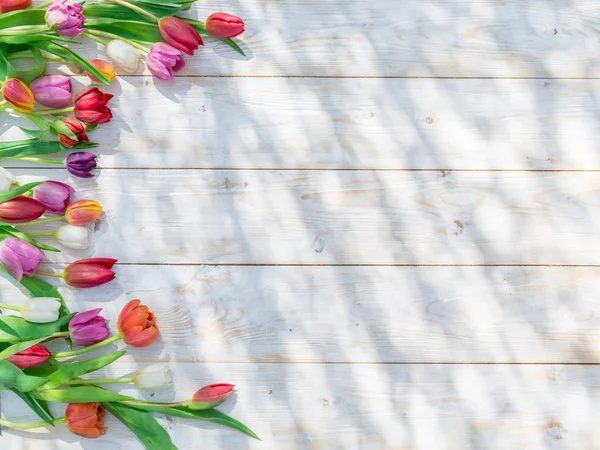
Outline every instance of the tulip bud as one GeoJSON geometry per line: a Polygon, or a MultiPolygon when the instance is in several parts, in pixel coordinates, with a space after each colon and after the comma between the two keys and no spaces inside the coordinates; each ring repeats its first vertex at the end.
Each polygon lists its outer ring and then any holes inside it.
{"type": "Polygon", "coordinates": [[[57,298],[49,297],[34,297],[26,301],[21,308],[21,314],[23,318],[29,322],[36,323],[49,323],[58,320],[61,303],[57,298]]]}
{"type": "Polygon", "coordinates": [[[83,15],[83,6],[79,3],[69,3],[68,0],[56,0],[47,10],[45,16],[46,24],[60,35],[66,37],[73,37],[81,35],[86,30],[82,27],[85,21],[85,17],[83,15]]]}
{"type": "Polygon", "coordinates": [[[55,236],[58,242],[64,247],[72,249],[85,249],[89,247],[89,229],[86,227],[76,226],[68,224],[61,227],[56,231],[55,236]]]}
{"type": "Polygon", "coordinates": [[[67,266],[63,274],[63,278],[66,283],[73,287],[80,288],[89,288],[99,286],[109,282],[115,278],[115,273],[111,270],[117,260],[106,258],[89,258],[74,262],[67,266]]]}
{"type": "Polygon", "coordinates": [[[99,308],[75,315],[69,323],[69,328],[70,336],[74,344],[78,346],[87,347],[107,339],[110,333],[105,319],[99,315],[101,309],[99,308]]]}
{"type": "MultiPolygon", "coordinates": [[[[94,59],[89,61],[89,63],[104,75],[108,80],[112,80],[116,78],[116,73],[113,66],[109,62],[102,60],[98,59],[94,59]]],[[[92,73],[87,72],[88,77],[93,81],[100,82],[96,77],[91,74],[92,73]]]]}
{"type": "Polygon", "coordinates": [[[65,159],[65,165],[68,171],[73,175],[83,178],[90,178],[94,176],[90,172],[97,167],[97,157],[93,153],[87,152],[73,152],[65,159]]]}
{"type": "Polygon", "coordinates": [[[50,75],[48,76],[43,76],[33,81],[30,87],[36,101],[42,105],[52,108],[63,108],[72,104],[72,87],[70,78],[63,75],[50,75]]]}
{"type": "Polygon", "coordinates": [[[34,97],[32,92],[27,85],[17,78],[11,78],[6,81],[2,89],[2,93],[5,100],[9,103],[16,109],[23,112],[29,112],[33,110],[34,106],[34,97]]]}
{"type": "Polygon", "coordinates": [[[77,119],[89,124],[100,124],[108,122],[112,117],[112,112],[106,105],[113,96],[112,94],[106,94],[94,87],[91,87],[86,89],[76,97],[74,104],[74,112],[77,119]]]}
{"type": "Polygon", "coordinates": [[[202,39],[199,34],[190,24],[179,18],[172,16],[165,16],[159,20],[158,24],[160,32],[163,37],[168,44],[185,53],[193,56],[195,50],[197,50],[200,45],[204,45],[202,39]]]}
{"type": "Polygon", "coordinates": [[[21,369],[29,369],[40,365],[49,360],[52,356],[50,352],[44,345],[36,344],[23,351],[17,353],[5,359],[21,369]]]}
{"type": "Polygon", "coordinates": [[[136,71],[139,64],[140,54],[138,50],[126,42],[116,39],[118,40],[111,40],[106,47],[107,56],[118,66],[128,73],[132,73],[136,71]]]}
{"type": "Polygon", "coordinates": [[[69,205],[66,210],[65,217],[68,222],[72,225],[79,226],[83,226],[91,223],[98,219],[102,212],[102,207],[98,202],[91,200],[79,200],[69,205]]]}
{"type": "Polygon", "coordinates": [[[34,198],[40,202],[48,211],[58,215],[64,215],[67,208],[71,202],[71,198],[75,191],[72,187],[64,183],[49,180],[34,188],[34,198]]]}
{"type": "Polygon", "coordinates": [[[67,427],[73,433],[79,436],[92,439],[97,438],[105,434],[106,430],[103,420],[105,413],[100,404],[95,402],[93,403],[71,403],[67,406],[65,416],[67,427]]]}
{"type": "Polygon", "coordinates": [[[11,237],[4,240],[0,245],[0,260],[11,274],[20,282],[23,276],[32,277],[42,263],[44,256],[43,252],[36,247],[20,239],[11,237]]]}
{"type": "Polygon", "coordinates": [[[118,329],[125,343],[131,346],[140,348],[149,346],[157,340],[159,335],[159,331],[155,323],[154,314],[149,310],[147,306],[141,304],[140,300],[136,299],[130,301],[123,309],[119,315],[117,323],[118,329]]]}
{"type": "Polygon", "coordinates": [[[0,221],[11,223],[24,223],[32,221],[43,215],[46,210],[45,206],[36,199],[24,196],[19,196],[0,204],[0,221]]]}
{"type": "Polygon", "coordinates": [[[7,192],[11,189],[12,185],[16,183],[16,179],[14,175],[7,170],[2,167],[0,167],[0,192],[7,192]]]}
{"type": "Polygon", "coordinates": [[[89,142],[89,139],[86,133],[87,128],[86,124],[80,121],[74,116],[68,116],[61,122],[75,135],[76,139],[74,139],[68,135],[59,132],[58,136],[60,143],[66,147],[71,148],[80,142],[89,142]]]}
{"type": "Polygon", "coordinates": [[[189,409],[198,410],[202,410],[211,409],[223,403],[228,396],[233,392],[235,386],[230,384],[222,383],[220,384],[215,384],[203,387],[195,393],[190,401],[185,404],[189,409]]]}
{"type": "Polygon", "coordinates": [[[0,0],[0,14],[3,14],[12,11],[25,9],[31,6],[32,0],[0,0]]]}
{"type": "Polygon", "coordinates": [[[137,372],[134,378],[134,382],[137,387],[142,390],[157,391],[168,388],[172,382],[169,368],[166,365],[157,364],[148,366],[137,372]]]}
{"type": "Polygon", "coordinates": [[[185,61],[181,51],[163,42],[159,42],[152,45],[148,55],[146,58],[146,64],[151,73],[157,78],[164,81],[170,81],[174,79],[174,73],[179,72],[185,65],[185,61]]]}
{"type": "Polygon", "coordinates": [[[207,19],[205,23],[206,30],[209,35],[219,38],[232,38],[238,36],[244,32],[245,24],[241,18],[226,13],[218,12],[210,15],[207,19]]]}

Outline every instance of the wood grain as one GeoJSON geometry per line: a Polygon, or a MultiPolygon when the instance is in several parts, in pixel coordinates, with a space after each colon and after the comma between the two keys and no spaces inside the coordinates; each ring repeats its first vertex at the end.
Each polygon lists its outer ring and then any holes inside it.
{"type": "MultiPolygon", "coordinates": [[[[174,368],[176,392],[161,393],[151,398],[169,401],[188,397],[201,385],[216,381],[230,381],[237,385],[239,395],[220,408],[251,426],[263,438],[262,442],[250,440],[237,432],[183,420],[169,421],[159,418],[169,431],[176,445],[182,450],[197,449],[199,441],[204,449],[311,449],[343,450],[352,449],[385,450],[478,448],[485,449],[594,449],[600,435],[596,419],[600,403],[600,368],[564,366],[378,365],[267,364],[263,365],[231,364],[176,364],[174,368]]],[[[52,432],[34,436],[59,440],[31,440],[32,433],[5,431],[2,438],[3,448],[14,450],[86,449],[93,450],[109,448],[137,450],[143,448],[127,430],[110,416],[108,434],[95,441],[83,441],[69,433],[64,425],[57,426],[52,432]]],[[[11,419],[25,421],[20,402],[12,393],[2,393],[3,409],[11,419]]],[[[124,375],[132,371],[133,366],[114,363],[109,375],[124,375]]],[[[139,394],[125,389],[124,393],[139,394]]]]}
{"type": "MultiPolygon", "coordinates": [[[[118,95],[112,103],[115,116],[112,122],[91,133],[89,137],[99,142],[100,166],[108,168],[221,168],[328,169],[438,169],[600,170],[597,143],[600,139],[600,108],[596,99],[600,96],[600,80],[471,80],[371,79],[185,78],[171,84],[155,82],[149,77],[123,77],[109,90],[118,95]]],[[[20,137],[15,125],[32,127],[28,121],[8,121],[2,129],[12,128],[5,138],[20,137]]],[[[24,167],[23,162],[3,160],[2,165],[24,167]]]]}
{"type": "MultiPolygon", "coordinates": [[[[179,362],[265,362],[394,363],[444,362],[453,363],[600,363],[600,309],[596,297],[600,284],[600,268],[570,267],[327,267],[121,266],[117,267],[117,280],[101,288],[82,290],[69,289],[59,280],[54,280],[74,312],[100,307],[116,332],[116,317],[129,299],[140,298],[156,312],[162,336],[160,344],[135,353],[137,361],[146,363],[167,358],[179,362]]],[[[27,298],[5,280],[0,279],[0,296],[11,304],[20,305],[27,298]]]]}

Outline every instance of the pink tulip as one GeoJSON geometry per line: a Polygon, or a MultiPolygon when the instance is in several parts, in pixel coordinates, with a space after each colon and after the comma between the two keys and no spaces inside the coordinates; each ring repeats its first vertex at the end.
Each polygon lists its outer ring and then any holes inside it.
{"type": "Polygon", "coordinates": [[[42,105],[52,108],[63,108],[71,105],[72,101],[72,87],[70,78],[63,75],[50,75],[48,76],[43,76],[33,81],[30,86],[36,101],[42,105]]]}
{"type": "Polygon", "coordinates": [[[152,45],[149,53],[146,59],[147,67],[156,78],[165,81],[170,81],[174,79],[174,74],[182,69],[186,65],[181,51],[163,42],[159,42],[152,45]]]}
{"type": "Polygon", "coordinates": [[[101,309],[99,308],[74,315],[69,324],[70,337],[75,345],[85,347],[93,345],[107,339],[110,333],[105,319],[99,315],[101,309]]]}
{"type": "Polygon", "coordinates": [[[82,27],[86,19],[83,15],[83,6],[79,3],[71,3],[67,0],[56,0],[47,10],[45,17],[45,20],[48,26],[62,36],[69,37],[73,37],[81,35],[86,30],[82,27]]]}
{"type": "Polygon", "coordinates": [[[32,277],[35,273],[42,263],[44,256],[43,252],[36,247],[20,239],[11,237],[4,240],[0,246],[0,260],[11,274],[20,282],[23,276],[32,277]]]}
{"type": "Polygon", "coordinates": [[[48,211],[58,215],[64,215],[67,208],[71,202],[71,198],[75,191],[72,187],[63,183],[49,180],[34,188],[34,198],[44,205],[48,211]]]}

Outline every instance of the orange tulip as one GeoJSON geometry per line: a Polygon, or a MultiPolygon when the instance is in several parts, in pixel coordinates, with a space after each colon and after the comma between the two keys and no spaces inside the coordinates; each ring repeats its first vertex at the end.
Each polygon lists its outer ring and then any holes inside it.
{"type": "Polygon", "coordinates": [[[102,214],[102,207],[98,202],[91,200],[79,200],[69,205],[66,211],[65,218],[71,225],[82,226],[92,223],[102,214]]]}
{"type": "Polygon", "coordinates": [[[31,6],[32,0],[0,0],[0,14],[3,14],[12,11],[25,9],[31,6]]]}
{"type": "Polygon", "coordinates": [[[2,93],[5,100],[9,103],[16,109],[20,111],[27,112],[32,111],[34,107],[34,96],[32,92],[26,84],[17,78],[12,78],[6,81],[2,89],[2,93]]]}
{"type": "MultiPolygon", "coordinates": [[[[114,67],[108,62],[104,60],[98,59],[93,59],[88,62],[99,71],[107,78],[111,81],[116,78],[116,73],[114,67]]],[[[101,81],[88,72],[87,74],[91,80],[97,82],[101,81]]]]}
{"type": "Polygon", "coordinates": [[[141,300],[135,299],[129,302],[123,309],[120,314],[117,323],[118,329],[125,343],[134,347],[146,347],[154,343],[157,339],[159,335],[159,331],[155,323],[154,314],[149,310],[147,306],[141,304],[141,300]]]}
{"type": "Polygon", "coordinates": [[[92,403],[72,403],[67,406],[65,417],[67,426],[70,431],[75,434],[83,437],[93,439],[105,434],[106,430],[104,426],[103,420],[105,413],[98,402],[92,403]]]}

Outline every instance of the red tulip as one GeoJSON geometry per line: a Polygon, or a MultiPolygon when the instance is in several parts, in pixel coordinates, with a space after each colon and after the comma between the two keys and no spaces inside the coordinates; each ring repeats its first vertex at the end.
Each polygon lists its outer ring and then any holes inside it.
{"type": "Polygon", "coordinates": [[[110,94],[105,94],[97,88],[92,87],[86,89],[76,97],[74,104],[74,112],[77,119],[89,124],[100,124],[108,122],[112,117],[112,112],[106,105],[114,95],[110,94]]]}
{"type": "Polygon", "coordinates": [[[43,215],[46,209],[42,203],[35,199],[24,196],[19,196],[15,198],[0,204],[0,221],[11,223],[24,223],[32,221],[43,215]]]}
{"type": "Polygon", "coordinates": [[[141,304],[140,300],[136,299],[130,301],[123,309],[119,316],[117,324],[119,331],[125,343],[134,347],[146,347],[154,343],[157,339],[159,335],[159,331],[155,323],[154,314],[149,310],[147,306],[141,304]]]}
{"type": "Polygon", "coordinates": [[[91,200],[79,200],[69,205],[66,210],[65,217],[68,222],[72,225],[79,226],[83,226],[91,223],[98,219],[102,212],[102,207],[98,202],[91,200]]]}
{"type": "Polygon", "coordinates": [[[231,38],[241,35],[245,30],[245,26],[244,22],[241,18],[226,13],[218,12],[210,15],[207,19],[205,23],[207,33],[212,36],[220,38],[231,38]]]}
{"type": "Polygon", "coordinates": [[[198,33],[190,24],[179,18],[171,16],[167,16],[160,19],[158,23],[160,32],[167,43],[173,47],[189,55],[194,55],[194,51],[197,50],[200,45],[204,45],[202,39],[198,33]]]}
{"type": "Polygon", "coordinates": [[[2,91],[5,100],[13,106],[17,110],[25,112],[29,112],[33,110],[34,106],[34,96],[32,92],[26,84],[17,78],[11,78],[5,82],[2,91]]]}
{"type": "MultiPolygon", "coordinates": [[[[116,73],[114,67],[108,62],[104,60],[98,59],[94,59],[89,61],[89,63],[104,75],[107,79],[112,80],[116,78],[116,73]]],[[[88,72],[87,74],[91,80],[99,83],[101,81],[88,72]]]]}
{"type": "Polygon", "coordinates": [[[0,14],[3,14],[12,11],[25,9],[31,6],[32,0],[0,0],[0,14]]]}
{"type": "Polygon", "coordinates": [[[67,266],[63,274],[64,281],[71,286],[78,288],[89,288],[99,286],[113,280],[116,275],[112,268],[118,260],[107,258],[89,258],[74,262],[67,266]]]}
{"type": "Polygon", "coordinates": [[[67,406],[65,417],[67,426],[70,431],[75,434],[83,437],[93,439],[105,434],[106,430],[104,426],[103,420],[105,413],[101,407],[100,403],[95,402],[93,403],[72,403],[67,406]]]}
{"type": "Polygon", "coordinates": [[[26,369],[38,366],[44,363],[51,358],[51,354],[45,346],[38,344],[36,344],[23,351],[17,353],[5,359],[21,369],[26,369]]]}
{"type": "Polygon", "coordinates": [[[73,139],[65,134],[58,134],[58,137],[61,144],[69,148],[74,147],[77,143],[82,142],[88,142],[89,139],[86,133],[87,127],[84,123],[79,120],[74,116],[67,116],[63,121],[64,125],[76,136],[76,140],[73,139]]]}
{"type": "Polygon", "coordinates": [[[186,403],[186,406],[191,409],[198,410],[212,409],[225,401],[227,397],[231,395],[235,387],[235,385],[224,383],[219,384],[213,384],[202,388],[195,393],[190,401],[186,403]]]}

